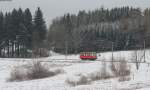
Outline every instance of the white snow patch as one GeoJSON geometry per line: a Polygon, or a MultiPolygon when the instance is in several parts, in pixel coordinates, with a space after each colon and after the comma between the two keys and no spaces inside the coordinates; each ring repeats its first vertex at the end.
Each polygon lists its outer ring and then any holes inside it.
{"type": "MultiPolygon", "coordinates": [[[[35,80],[19,82],[6,82],[6,79],[9,77],[10,73],[10,72],[14,66],[23,65],[29,62],[26,61],[30,61],[33,59],[25,59],[19,58],[21,59],[12,58],[14,59],[6,58],[1,58],[0,61],[0,90],[150,90],[150,65],[148,64],[140,64],[140,68],[137,72],[135,65],[135,64],[130,63],[131,67],[131,76],[130,74],[131,79],[130,81],[120,82],[119,83],[118,78],[113,78],[105,80],[100,80],[94,81],[90,83],[84,85],[74,86],[76,87],[72,86],[69,85],[65,82],[68,77],[70,80],[78,82],[78,81],[81,77],[77,75],[80,74],[81,74],[89,78],[89,75],[98,71],[99,70],[101,70],[102,64],[100,61],[87,62],[83,63],[73,63],[69,64],[66,62],[62,62],[58,63],[54,61],[55,62],[47,62],[49,66],[50,65],[54,65],[52,66],[56,68],[58,67],[63,69],[64,71],[65,72],[61,74],[53,77],[35,80]]],[[[132,61],[134,51],[119,51],[113,53],[115,59],[119,60],[120,58],[121,57],[128,61],[132,61]]],[[[67,56],[58,54],[52,54],[54,55],[47,58],[39,58],[42,60],[49,60],[60,59],[65,60],[67,56]]],[[[98,59],[102,60],[104,59],[110,61],[112,57],[112,52],[107,52],[103,53],[100,53],[100,57],[98,54],[98,59]]],[[[79,55],[68,55],[67,57],[68,61],[69,59],[73,60],[79,59],[79,55]]],[[[148,50],[146,50],[146,62],[150,62],[149,60],[150,58],[150,51],[148,50]]],[[[107,71],[110,75],[112,75],[111,70],[110,72],[108,68],[107,71]]],[[[137,52],[141,52],[142,55],[143,53],[143,51],[139,51],[137,52]]],[[[107,67],[109,67],[109,64],[107,64],[107,67]]]]}

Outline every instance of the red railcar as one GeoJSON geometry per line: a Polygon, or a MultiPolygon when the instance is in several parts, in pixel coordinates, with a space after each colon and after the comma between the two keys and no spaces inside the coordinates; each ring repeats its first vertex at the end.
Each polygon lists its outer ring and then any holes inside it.
{"type": "Polygon", "coordinates": [[[81,52],[80,55],[80,59],[85,60],[93,60],[97,59],[97,55],[96,52],[81,52]]]}

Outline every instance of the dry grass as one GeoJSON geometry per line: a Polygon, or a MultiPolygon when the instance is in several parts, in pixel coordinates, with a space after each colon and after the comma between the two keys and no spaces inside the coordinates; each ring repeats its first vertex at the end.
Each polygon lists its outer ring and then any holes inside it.
{"type": "Polygon", "coordinates": [[[96,71],[89,73],[82,73],[75,75],[70,78],[68,78],[66,79],[66,83],[67,83],[72,86],[83,85],[84,84],[88,84],[92,82],[93,81],[105,79],[109,78],[112,76],[105,70],[107,69],[106,64],[101,64],[103,65],[102,68],[101,68],[96,71]]]}
{"type": "Polygon", "coordinates": [[[119,77],[118,81],[121,82],[127,81],[131,80],[131,77],[127,76],[123,76],[119,77]]]}
{"type": "Polygon", "coordinates": [[[30,80],[44,78],[54,76],[58,74],[63,72],[63,70],[59,68],[59,69],[52,70],[48,70],[50,69],[44,65],[43,65],[38,61],[34,61],[32,64],[28,65],[23,65],[15,67],[14,68],[11,72],[10,75],[10,79],[9,77],[8,81],[19,81],[30,80]]]}
{"type": "Polygon", "coordinates": [[[70,78],[67,78],[65,82],[70,85],[73,86],[82,85],[87,84],[91,82],[88,78],[87,76],[80,74],[79,74],[75,76],[76,79],[75,80],[70,78]]]}
{"type": "Polygon", "coordinates": [[[48,69],[43,66],[42,65],[40,62],[34,62],[31,68],[29,69],[28,76],[29,79],[37,79],[46,77],[51,76],[55,75],[54,74],[49,72],[49,69],[48,69]]]}
{"type": "Polygon", "coordinates": [[[119,81],[127,81],[131,79],[126,77],[129,76],[131,72],[130,68],[126,61],[124,59],[120,59],[120,62],[113,62],[111,66],[111,69],[115,76],[115,77],[119,77],[119,81]]]}
{"type": "Polygon", "coordinates": [[[93,73],[91,73],[89,78],[93,81],[105,79],[111,78],[111,75],[107,72],[102,69],[100,70],[102,71],[97,71],[93,73]]]}
{"type": "Polygon", "coordinates": [[[28,80],[27,70],[28,69],[23,66],[19,67],[21,66],[16,66],[18,67],[14,67],[14,70],[13,68],[10,74],[10,79],[9,77],[8,81],[21,81],[28,80]]]}

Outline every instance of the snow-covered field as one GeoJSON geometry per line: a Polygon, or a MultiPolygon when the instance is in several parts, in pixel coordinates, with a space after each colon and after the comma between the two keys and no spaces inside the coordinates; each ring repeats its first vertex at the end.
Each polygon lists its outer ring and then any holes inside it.
{"type": "MultiPolygon", "coordinates": [[[[110,79],[90,81],[90,83],[88,83],[80,85],[72,86],[67,83],[66,80],[71,80],[75,82],[79,80],[80,76],[78,75],[83,75],[87,77],[89,77],[102,70],[103,69],[101,69],[104,63],[100,61],[76,62],[77,63],[71,62],[74,60],[79,60],[79,55],[72,55],[65,57],[67,56],[57,54],[52,52],[52,56],[47,58],[42,58],[39,60],[46,60],[44,61],[53,60],[53,62],[45,62],[52,68],[50,69],[56,68],[60,68],[65,71],[64,72],[55,76],[42,79],[18,82],[7,82],[7,80],[10,76],[10,73],[13,67],[25,64],[27,64],[33,60],[31,59],[14,59],[16,58],[10,59],[5,59],[1,58],[0,61],[0,90],[150,90],[150,65],[147,63],[142,63],[141,62],[140,67],[137,71],[134,63],[129,63],[131,70],[131,75],[129,76],[130,80],[126,81],[120,82],[118,77],[110,78],[110,79]],[[65,62],[66,60],[64,59],[68,58],[66,59],[71,61],[70,62],[65,62]],[[55,63],[55,59],[59,59],[56,61],[55,63]]],[[[119,60],[122,58],[128,61],[132,61],[135,56],[135,52],[133,51],[118,51],[120,52],[115,52],[113,53],[114,57],[114,60],[119,60]]],[[[112,57],[112,53],[110,52],[106,52],[104,53],[98,54],[98,59],[101,60],[110,61],[112,57]]],[[[150,51],[146,49],[146,53],[145,58],[146,62],[150,62],[149,60],[150,58],[150,51]]],[[[109,68],[110,63],[108,61],[106,64],[108,73],[113,76],[113,75],[109,68]]],[[[138,56],[140,56],[136,58],[139,58],[143,56],[143,51],[138,51],[138,56]]],[[[143,62],[144,58],[142,58],[143,62]]]]}

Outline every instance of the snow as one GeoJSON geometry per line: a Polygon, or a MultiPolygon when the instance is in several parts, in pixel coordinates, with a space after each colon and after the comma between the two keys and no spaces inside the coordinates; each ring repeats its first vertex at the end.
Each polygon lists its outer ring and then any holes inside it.
{"type": "MultiPolygon", "coordinates": [[[[101,70],[102,66],[103,66],[103,62],[99,61],[81,62],[75,62],[77,63],[72,62],[73,60],[79,61],[79,55],[68,55],[66,60],[70,60],[71,62],[63,62],[66,58],[66,56],[51,52],[51,56],[47,58],[41,58],[37,60],[54,61],[52,62],[42,62],[45,63],[51,67],[51,69],[56,68],[62,68],[64,71],[64,73],[59,74],[55,76],[41,79],[27,81],[17,82],[7,82],[7,80],[10,76],[10,73],[14,66],[17,66],[27,64],[33,61],[31,60],[33,59],[27,59],[19,58],[21,59],[11,58],[0,58],[0,90],[150,90],[150,65],[146,63],[142,63],[141,62],[140,67],[137,71],[134,63],[129,63],[131,70],[130,80],[128,81],[120,82],[118,81],[119,77],[114,77],[114,78],[92,81],[89,83],[75,86],[71,86],[67,83],[66,82],[67,78],[73,81],[78,81],[80,78],[79,74],[83,75],[89,78],[89,76],[101,70]],[[55,61],[57,59],[61,61],[55,61]]],[[[132,61],[135,51],[119,51],[113,53],[115,60],[119,60],[120,58],[124,58],[125,60],[132,61]]],[[[104,52],[106,53],[102,53],[98,54],[98,60],[112,61],[111,60],[112,56],[112,52],[104,52]]],[[[150,62],[149,60],[150,56],[150,50],[146,50],[146,59],[145,57],[146,62],[150,62]]],[[[112,73],[109,68],[110,63],[108,61],[107,64],[107,72],[111,75],[112,73]]],[[[141,56],[143,55],[143,51],[139,50],[138,52],[141,56]]],[[[142,57],[142,61],[144,60],[142,57]]]]}

